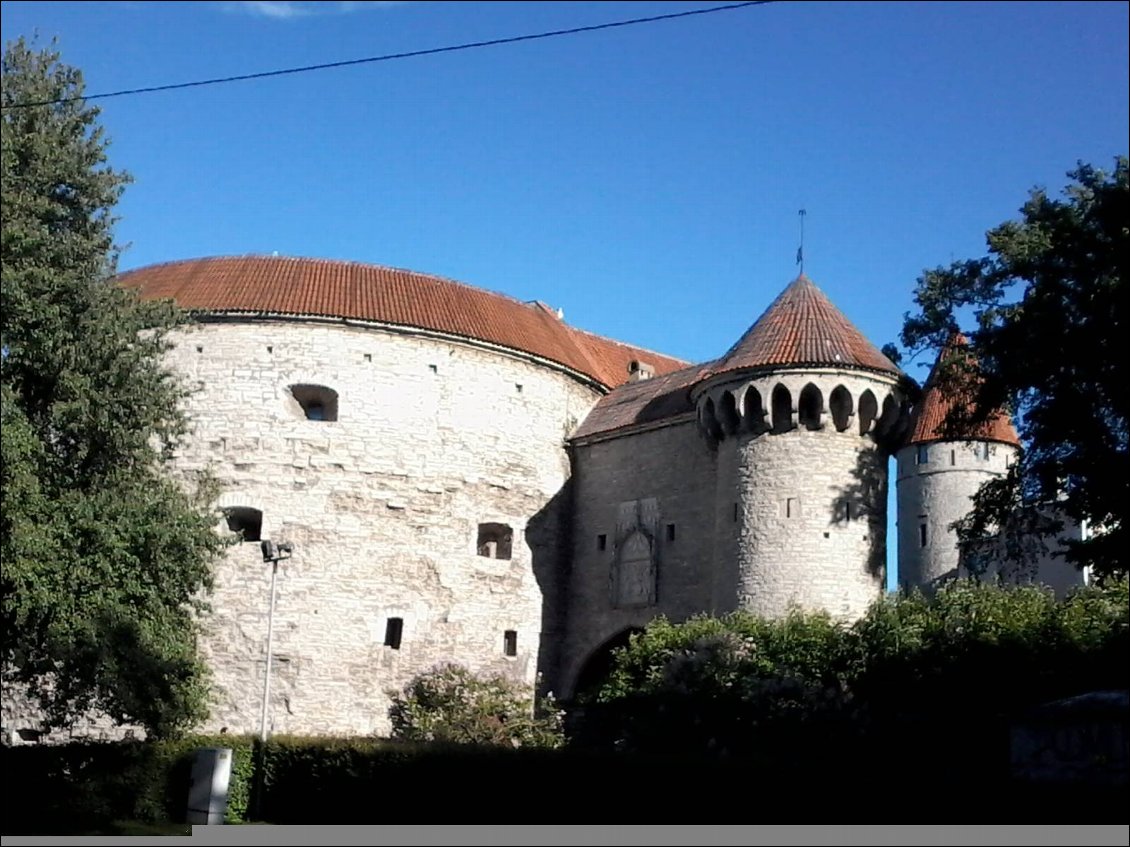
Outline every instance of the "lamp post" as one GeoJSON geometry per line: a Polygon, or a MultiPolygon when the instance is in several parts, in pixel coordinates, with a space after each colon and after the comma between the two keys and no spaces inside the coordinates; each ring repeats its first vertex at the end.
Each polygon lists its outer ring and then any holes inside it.
{"type": "Polygon", "coordinates": [[[280,560],[290,559],[294,546],[286,541],[276,544],[269,540],[264,540],[260,543],[264,561],[270,563],[272,567],[266,651],[265,676],[260,725],[260,740],[265,743],[268,733],[268,718],[271,682],[273,635],[273,618],[276,596],[278,564],[280,560]]]}

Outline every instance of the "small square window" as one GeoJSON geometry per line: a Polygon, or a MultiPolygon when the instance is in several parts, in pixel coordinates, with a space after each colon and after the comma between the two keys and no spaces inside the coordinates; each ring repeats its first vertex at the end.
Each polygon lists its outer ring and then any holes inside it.
{"type": "Polygon", "coordinates": [[[504,654],[509,657],[513,657],[517,655],[517,632],[514,630],[506,630],[504,633],[504,654]]]}
{"type": "Polygon", "coordinates": [[[363,356],[364,361],[369,362],[373,361],[372,360],[372,354],[370,353],[364,353],[363,356]]]}
{"type": "Polygon", "coordinates": [[[478,525],[477,550],[478,556],[497,559],[510,559],[512,554],[512,544],[513,532],[509,525],[494,523],[486,523],[478,525]]]}
{"type": "Polygon", "coordinates": [[[384,645],[398,651],[401,645],[403,629],[403,619],[399,617],[387,618],[384,645]]]}

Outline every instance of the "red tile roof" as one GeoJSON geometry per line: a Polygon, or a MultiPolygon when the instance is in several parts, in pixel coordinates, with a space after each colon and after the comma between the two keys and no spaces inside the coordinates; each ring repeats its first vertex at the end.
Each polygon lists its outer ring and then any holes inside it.
{"type": "Polygon", "coordinates": [[[907,443],[916,444],[942,440],[974,439],[1001,442],[1020,447],[1020,440],[1008,415],[1002,412],[962,434],[943,434],[943,423],[956,402],[971,403],[971,397],[954,394],[955,389],[941,384],[940,374],[943,363],[954,355],[969,355],[968,341],[962,333],[953,333],[940,354],[928,378],[922,395],[912,412],[911,433],[907,443]]]}
{"type": "Polygon", "coordinates": [[[689,363],[571,328],[543,303],[528,303],[446,279],[404,270],[350,262],[288,257],[247,256],[194,259],[151,266],[122,273],[118,278],[122,285],[137,288],[145,299],[171,298],[183,308],[200,312],[337,317],[416,327],[491,343],[547,359],[585,375],[612,388],[627,381],[631,361],[645,361],[660,375],[684,368],[689,363]]]}
{"type": "Polygon", "coordinates": [[[900,375],[900,369],[870,343],[862,333],[841,313],[812,281],[802,274],[784,290],[745,334],[713,367],[712,373],[759,367],[801,365],[858,368],[900,375]]]}

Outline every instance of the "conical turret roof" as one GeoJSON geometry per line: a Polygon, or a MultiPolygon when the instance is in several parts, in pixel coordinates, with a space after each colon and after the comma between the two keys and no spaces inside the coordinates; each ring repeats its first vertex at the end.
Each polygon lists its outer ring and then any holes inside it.
{"type": "Polygon", "coordinates": [[[899,376],[903,373],[859,331],[812,281],[802,274],[786,287],[756,322],[726,354],[710,368],[712,373],[771,366],[824,366],[867,369],[899,376]]]}
{"type": "Polygon", "coordinates": [[[941,440],[959,440],[964,439],[993,441],[1020,446],[1020,440],[1008,415],[1003,411],[963,433],[944,433],[943,425],[952,408],[959,402],[969,407],[974,400],[967,392],[955,394],[955,390],[941,384],[942,365],[953,355],[970,355],[968,340],[961,332],[954,332],[947,341],[927,380],[922,396],[912,412],[911,431],[907,444],[918,444],[941,440]]]}

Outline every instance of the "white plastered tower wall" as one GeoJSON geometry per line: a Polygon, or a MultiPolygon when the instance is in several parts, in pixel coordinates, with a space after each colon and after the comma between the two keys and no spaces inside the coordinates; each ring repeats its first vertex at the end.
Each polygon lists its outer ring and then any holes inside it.
{"type": "Polygon", "coordinates": [[[968,515],[973,507],[972,498],[985,482],[1005,475],[1019,452],[1014,445],[988,440],[938,440],[906,445],[896,453],[896,483],[899,583],[902,588],[932,589],[942,581],[961,576],[958,540],[952,524],[968,515]]]}
{"type": "Polygon", "coordinates": [[[860,617],[884,590],[889,441],[898,435],[907,407],[897,376],[847,369],[785,368],[748,375],[730,375],[704,386],[697,403],[700,427],[717,450],[713,571],[713,610],[717,615],[738,609],[769,617],[781,616],[791,608],[823,610],[846,620],[860,617]]]}

